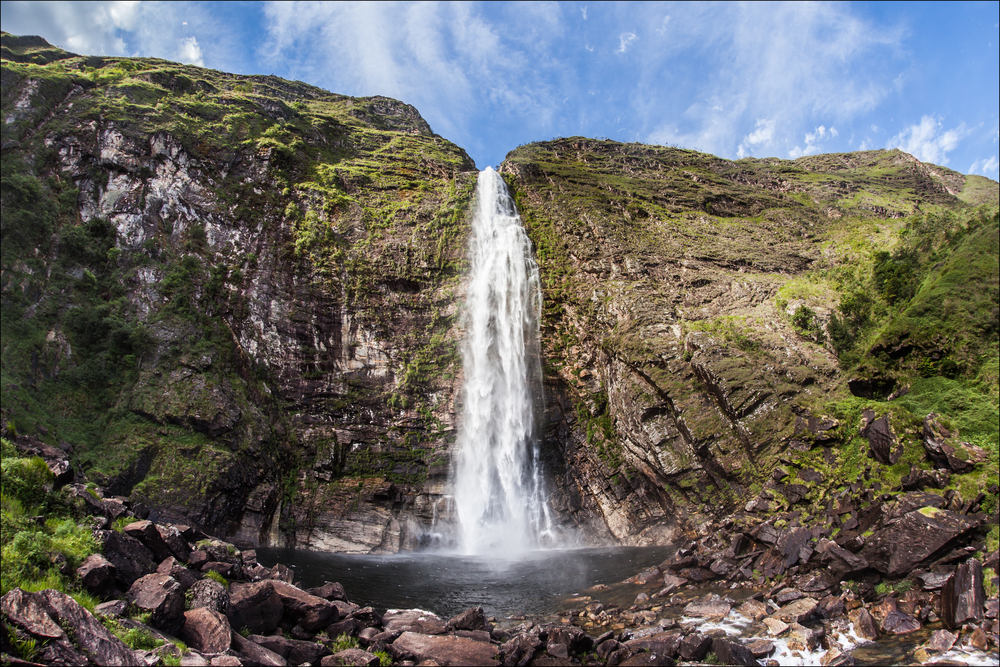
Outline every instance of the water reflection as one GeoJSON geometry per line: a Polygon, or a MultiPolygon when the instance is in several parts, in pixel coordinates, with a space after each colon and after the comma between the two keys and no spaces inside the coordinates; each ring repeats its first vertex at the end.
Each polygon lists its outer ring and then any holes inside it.
{"type": "Polygon", "coordinates": [[[321,586],[325,581],[340,581],[352,601],[382,610],[389,608],[421,608],[447,618],[471,606],[482,606],[488,615],[503,617],[519,614],[542,614],[558,610],[560,600],[596,585],[617,583],[646,567],[659,564],[674,552],[671,547],[614,547],[524,552],[515,558],[461,555],[435,552],[382,555],[323,553],[274,548],[257,548],[258,561],[271,568],[278,561],[295,569],[296,581],[307,587],[321,586]]]}

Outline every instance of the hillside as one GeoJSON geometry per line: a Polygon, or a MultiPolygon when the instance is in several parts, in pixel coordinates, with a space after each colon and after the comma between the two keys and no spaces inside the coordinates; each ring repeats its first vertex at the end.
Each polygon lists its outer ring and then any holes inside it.
{"type": "MultiPolygon", "coordinates": [[[[243,546],[270,545],[325,550],[390,552],[419,547],[435,522],[449,519],[447,482],[461,399],[460,339],[468,222],[477,172],[466,152],[433,132],[413,107],[387,98],[353,98],[273,77],[233,75],[154,59],[74,56],[35,38],[3,35],[2,90],[2,429],[5,437],[61,447],[87,478],[152,519],[197,527],[243,546]]],[[[933,411],[952,435],[953,455],[974,461],[931,490],[958,506],[996,512],[998,377],[998,183],[918,161],[898,150],[736,162],[682,149],[571,138],[520,146],[501,166],[534,245],[544,281],[545,453],[557,512],[567,533],[590,543],[655,544],[697,531],[712,522],[847,525],[878,492],[899,493],[903,480],[937,469],[924,444],[925,418],[933,411]],[[871,437],[859,433],[864,423],[887,423],[890,450],[869,455],[871,437]],[[856,509],[830,518],[839,503],[856,509]]]]}

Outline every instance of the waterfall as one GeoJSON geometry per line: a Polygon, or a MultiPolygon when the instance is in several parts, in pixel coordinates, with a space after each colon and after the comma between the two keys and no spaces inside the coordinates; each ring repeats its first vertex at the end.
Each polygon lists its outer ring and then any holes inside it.
{"type": "Polygon", "coordinates": [[[466,336],[462,351],[465,378],[462,423],[453,483],[459,547],[467,553],[506,553],[538,547],[550,535],[551,525],[540,466],[536,419],[542,403],[539,332],[541,297],[538,267],[532,256],[530,242],[502,178],[490,167],[479,174],[470,252],[471,270],[466,303],[466,336]]]}

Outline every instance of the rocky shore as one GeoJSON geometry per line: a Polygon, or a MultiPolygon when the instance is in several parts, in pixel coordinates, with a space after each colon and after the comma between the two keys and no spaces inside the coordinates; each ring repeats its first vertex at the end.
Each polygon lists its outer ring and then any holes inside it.
{"type": "Polygon", "coordinates": [[[665,563],[643,570],[619,586],[597,586],[550,617],[491,619],[477,606],[447,620],[422,610],[378,610],[351,602],[344,588],[334,581],[308,590],[295,584],[293,571],[281,564],[268,568],[258,563],[254,550],[243,550],[188,526],[153,522],[141,516],[148,511],[76,481],[66,453],[23,437],[16,444],[21,451],[42,457],[67,494],[80,498],[103,552],[89,556],[74,572],[82,588],[103,601],[90,611],[62,592],[10,590],[2,599],[3,661],[10,664],[107,665],[389,665],[559,665],[564,664],[665,665],[706,661],[721,664],[865,664],[853,655],[868,642],[899,638],[890,662],[945,664],[996,660],[998,640],[998,552],[984,553],[983,534],[998,518],[981,514],[976,501],[964,502],[921,491],[871,497],[867,504],[852,509],[860,519],[844,529],[801,526],[794,511],[761,520],[750,510],[701,527],[665,563]]]}

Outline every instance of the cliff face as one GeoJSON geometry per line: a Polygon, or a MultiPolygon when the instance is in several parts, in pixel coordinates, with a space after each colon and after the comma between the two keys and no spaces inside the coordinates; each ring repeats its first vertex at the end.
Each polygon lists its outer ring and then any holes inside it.
{"type": "MultiPolygon", "coordinates": [[[[899,151],[733,162],[685,150],[573,138],[525,146],[509,154],[503,166],[538,252],[545,286],[543,339],[550,404],[547,442],[567,464],[558,470],[563,517],[586,527],[603,523],[622,544],[649,544],[753,508],[793,510],[822,520],[830,497],[817,488],[791,499],[775,488],[772,473],[780,463],[794,470],[822,468],[825,488],[850,487],[861,474],[896,488],[910,467],[927,467],[918,432],[929,405],[941,405],[938,381],[953,368],[952,379],[979,387],[968,399],[996,410],[997,262],[984,256],[997,250],[996,207],[965,214],[966,201],[996,200],[997,184],[926,165],[899,151]],[[883,413],[894,409],[907,462],[890,469],[857,460],[868,448],[856,430],[864,407],[883,413]],[[931,285],[950,280],[949,297],[966,304],[976,323],[950,321],[931,285]],[[911,295],[905,299],[883,277],[895,271],[906,275],[911,295]],[[894,387],[910,391],[908,407],[885,402],[894,387]],[[969,261],[964,277],[942,277],[969,261]]],[[[995,428],[980,431],[995,449],[995,428]]],[[[952,403],[955,417],[975,410],[952,403]]],[[[980,477],[984,488],[996,478],[980,477]]]]}
{"type": "Polygon", "coordinates": [[[31,62],[32,48],[5,34],[3,81],[4,210],[3,273],[4,428],[70,444],[89,477],[170,520],[198,525],[241,541],[348,550],[412,548],[416,536],[399,517],[401,505],[427,525],[446,477],[459,369],[455,345],[466,241],[464,215],[474,188],[475,167],[464,151],[433,134],[414,108],[386,98],[353,99],[270,77],[238,77],[159,61],[65,57],[40,66],[31,62]]]}
{"type": "MultiPolygon", "coordinates": [[[[2,428],[7,435],[30,435],[70,450],[87,477],[169,522],[192,524],[237,542],[347,551],[392,551],[417,547],[451,511],[444,497],[461,398],[460,321],[474,165],[462,149],[435,135],[412,107],[386,98],[351,98],[275,78],[237,76],[150,59],[84,58],[5,33],[3,40],[2,428]]],[[[996,230],[996,210],[971,209],[970,203],[997,202],[997,184],[921,163],[898,151],[735,163],[691,151],[571,139],[525,146],[510,154],[502,168],[534,241],[545,284],[546,461],[563,525],[591,542],[656,543],[757,498],[784,506],[767,484],[775,465],[824,460],[841,477],[860,473],[856,429],[861,410],[889,404],[850,398],[848,379],[877,400],[901,386],[946,378],[996,403],[996,268],[996,230]],[[941,295],[977,314],[958,327],[934,308],[941,295]],[[903,300],[895,284],[922,284],[903,300]]],[[[896,420],[904,435],[920,405],[896,420]]],[[[901,470],[873,471],[898,483],[901,470]]]]}

